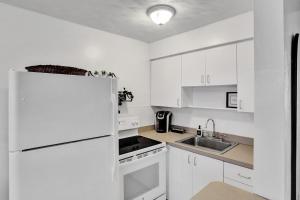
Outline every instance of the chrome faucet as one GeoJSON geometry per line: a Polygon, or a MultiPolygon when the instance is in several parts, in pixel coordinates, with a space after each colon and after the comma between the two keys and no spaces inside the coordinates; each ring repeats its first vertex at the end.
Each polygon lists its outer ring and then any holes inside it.
{"type": "Polygon", "coordinates": [[[215,137],[216,136],[215,131],[215,121],[213,119],[209,118],[206,122],[206,126],[205,126],[207,130],[207,126],[209,122],[210,121],[211,121],[213,125],[213,130],[212,137],[215,137]]]}

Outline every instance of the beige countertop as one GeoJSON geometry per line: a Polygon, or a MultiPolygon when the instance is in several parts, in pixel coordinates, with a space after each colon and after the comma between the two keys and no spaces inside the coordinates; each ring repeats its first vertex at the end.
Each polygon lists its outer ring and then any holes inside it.
{"type": "Polygon", "coordinates": [[[226,162],[244,167],[251,169],[253,169],[253,146],[250,145],[240,144],[228,151],[223,154],[219,154],[218,152],[208,150],[197,147],[194,147],[184,144],[176,142],[193,136],[196,134],[188,133],[180,134],[171,132],[167,133],[157,133],[156,131],[152,130],[150,131],[149,131],[138,133],[143,136],[151,139],[160,141],[165,142],[170,145],[179,148],[195,153],[209,157],[211,157],[226,162]]]}
{"type": "Polygon", "coordinates": [[[180,134],[171,132],[165,133],[157,133],[156,131],[153,130],[149,131],[138,133],[143,136],[151,139],[156,140],[163,142],[170,143],[175,143],[177,141],[182,140],[186,138],[194,136],[196,134],[188,133],[180,134]]]}
{"type": "Polygon", "coordinates": [[[205,187],[205,188],[198,192],[192,199],[193,200],[264,200],[264,198],[237,188],[221,182],[213,182],[209,184],[205,187]]]}

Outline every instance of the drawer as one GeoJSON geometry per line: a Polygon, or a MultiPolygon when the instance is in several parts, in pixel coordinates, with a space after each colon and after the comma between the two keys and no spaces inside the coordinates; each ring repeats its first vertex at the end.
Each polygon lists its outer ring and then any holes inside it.
{"type": "Polygon", "coordinates": [[[228,178],[241,183],[251,186],[253,186],[253,170],[235,165],[227,163],[224,163],[224,178],[228,178]]]}
{"type": "Polygon", "coordinates": [[[253,187],[249,185],[244,184],[239,182],[225,177],[224,179],[224,183],[226,183],[233,186],[249,192],[252,193],[253,193],[253,187]]]}

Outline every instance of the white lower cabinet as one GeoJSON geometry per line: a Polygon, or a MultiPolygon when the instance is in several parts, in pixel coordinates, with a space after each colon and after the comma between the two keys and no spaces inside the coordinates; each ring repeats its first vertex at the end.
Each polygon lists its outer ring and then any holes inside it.
{"type": "Polygon", "coordinates": [[[169,157],[168,184],[168,200],[187,200],[191,199],[193,195],[200,191],[204,187],[211,182],[218,181],[223,182],[223,162],[218,160],[203,156],[187,151],[174,147],[169,146],[169,157]]]}
{"type": "Polygon", "coordinates": [[[192,153],[173,147],[169,147],[169,160],[168,181],[168,189],[167,187],[168,195],[168,200],[186,200],[190,198],[191,197],[193,188],[192,187],[192,177],[193,179],[192,168],[190,164],[191,160],[191,155],[192,153]]]}
{"type": "Polygon", "coordinates": [[[251,192],[253,192],[253,170],[235,165],[227,163],[224,163],[224,182],[231,185],[242,189],[251,192]]]}
{"type": "Polygon", "coordinates": [[[197,193],[211,182],[215,181],[219,181],[223,182],[223,162],[215,159],[200,155],[194,154],[193,163],[193,196],[197,193]]]}

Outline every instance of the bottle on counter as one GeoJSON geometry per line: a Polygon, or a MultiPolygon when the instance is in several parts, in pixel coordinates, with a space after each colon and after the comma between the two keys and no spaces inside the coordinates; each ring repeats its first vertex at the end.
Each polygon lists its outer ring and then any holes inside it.
{"type": "Polygon", "coordinates": [[[201,125],[199,125],[197,131],[197,136],[203,137],[203,131],[201,127],[201,125]]]}

